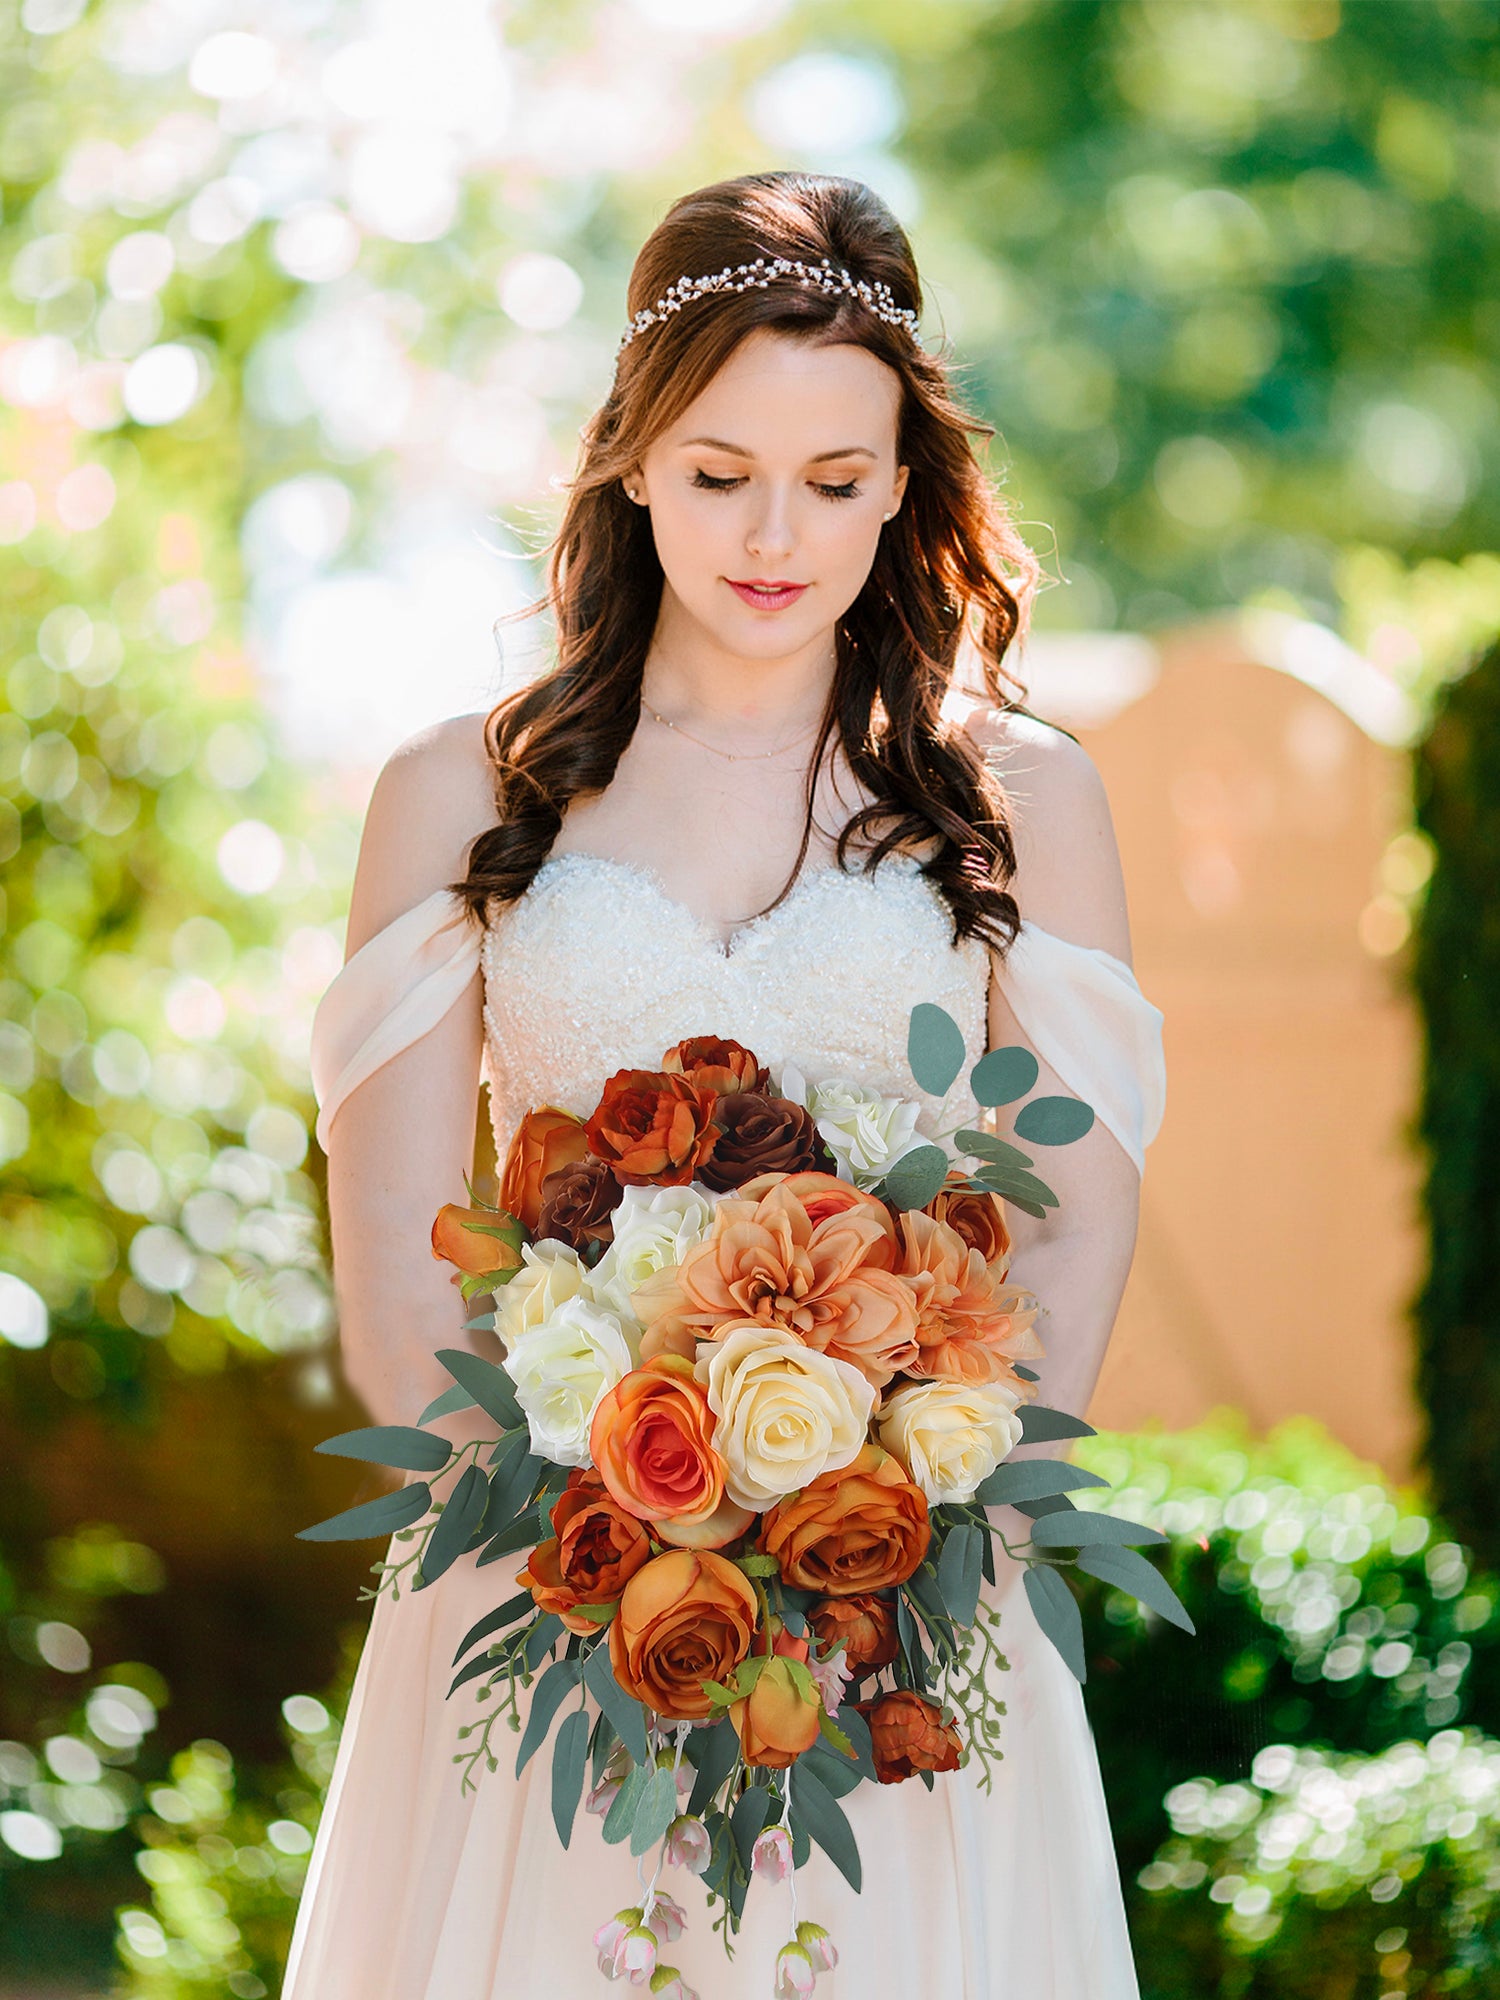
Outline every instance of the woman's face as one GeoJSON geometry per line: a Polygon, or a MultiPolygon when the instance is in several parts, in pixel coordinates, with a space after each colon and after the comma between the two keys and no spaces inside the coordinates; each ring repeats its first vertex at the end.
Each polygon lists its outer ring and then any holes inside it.
{"type": "Polygon", "coordinates": [[[638,474],[624,481],[650,510],[655,543],[664,572],[663,619],[683,615],[728,654],[751,659],[783,659],[825,637],[859,594],[873,563],[884,518],[895,512],[905,488],[908,470],[895,462],[901,383],[895,371],[860,346],[809,342],[762,330],[747,337],[707,387],[643,456],[638,474]]]}

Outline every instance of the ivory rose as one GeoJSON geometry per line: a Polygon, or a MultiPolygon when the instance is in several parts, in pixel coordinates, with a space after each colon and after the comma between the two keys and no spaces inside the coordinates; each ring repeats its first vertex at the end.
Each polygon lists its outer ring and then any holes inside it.
{"type": "Polygon", "coordinates": [[[592,1418],[589,1445],[594,1467],[618,1505],[641,1520],[668,1518],[687,1524],[701,1522],[716,1511],[723,1493],[724,1468],[711,1443],[716,1421],[690,1361],[669,1354],[643,1363],[602,1396],[592,1418]]]}
{"type": "Polygon", "coordinates": [[[900,1782],[918,1772],[949,1772],[959,1768],[962,1740],[954,1722],[945,1722],[940,1707],[913,1691],[898,1690],[855,1705],[869,1725],[877,1776],[882,1784],[900,1782]]]}
{"type": "Polygon", "coordinates": [[[867,1444],[842,1470],[828,1472],[788,1495],[765,1514],[758,1541],[759,1549],[776,1557],[783,1581],[794,1587],[836,1596],[873,1592],[904,1581],[916,1571],[925,1556],[931,1535],[926,1501],[897,1460],[877,1444],[867,1444]]]}
{"type": "Polygon", "coordinates": [[[707,1680],[724,1682],[749,1652],[759,1610],[755,1590],[740,1568],[710,1551],[674,1549],[649,1561],[627,1582],[609,1632],[611,1665],[621,1688],[668,1720],[700,1721],[710,1716],[712,1703],[702,1684],[707,1680]]]}
{"type": "Polygon", "coordinates": [[[819,1738],[821,1705],[809,1673],[798,1673],[789,1658],[775,1653],[758,1673],[750,1694],[733,1703],[727,1711],[740,1743],[746,1764],[782,1770],[791,1764],[819,1738]]]}
{"type": "Polygon", "coordinates": [[[716,1205],[699,1188],[690,1186],[629,1186],[622,1189],[620,1202],[613,1214],[613,1240],[589,1277],[594,1299],[622,1317],[639,1318],[633,1301],[636,1290],[657,1273],[674,1269],[684,1256],[712,1229],[716,1205]]]}
{"type": "Polygon", "coordinates": [[[557,1613],[567,1629],[587,1635],[598,1631],[599,1621],[580,1616],[576,1607],[606,1605],[617,1601],[627,1580],[651,1557],[651,1542],[642,1524],[621,1508],[594,1473],[576,1469],[550,1511],[554,1536],[536,1545],[517,1580],[531,1591],[539,1610],[557,1613]]]}
{"type": "Polygon", "coordinates": [[[718,1421],[713,1444],[725,1467],[725,1492],[742,1507],[758,1510],[826,1473],[831,1474],[853,1462],[864,1444],[876,1394],[868,1382],[852,1365],[812,1350],[782,1328],[745,1320],[720,1328],[718,1341],[699,1357],[696,1379],[706,1384],[708,1404],[718,1421]]]}
{"type": "Polygon", "coordinates": [[[972,1500],[978,1487],[1020,1441],[1019,1391],[1004,1382],[971,1383],[938,1379],[905,1386],[884,1401],[877,1427],[880,1440],[902,1463],[931,1505],[960,1503],[972,1500]]]}
{"type": "Polygon", "coordinates": [[[636,1292],[635,1301],[649,1332],[662,1318],[681,1328],[698,1327],[706,1338],[721,1339],[725,1326],[748,1320],[789,1330],[808,1346],[852,1364],[878,1389],[915,1359],[915,1293],[888,1268],[894,1255],[891,1223],[879,1204],[864,1203],[833,1209],[815,1222],[788,1180],[772,1180],[755,1200],[727,1197],[717,1204],[711,1231],[685,1254],[675,1273],[663,1271],[636,1292]]]}
{"type": "Polygon", "coordinates": [[[523,1245],[521,1267],[496,1296],[495,1332],[507,1351],[526,1333],[549,1319],[566,1300],[587,1294],[589,1274],[576,1252],[566,1245],[548,1240],[542,1243],[523,1245]]]}
{"type": "Polygon", "coordinates": [[[584,1158],[588,1148],[583,1120],[559,1107],[548,1105],[527,1111],[514,1131],[501,1173],[499,1199],[501,1208],[521,1221],[529,1234],[535,1235],[540,1211],[542,1182],[550,1172],[584,1158]]]}
{"type": "Polygon", "coordinates": [[[551,1316],[508,1345],[504,1364],[515,1385],[517,1399],[527,1417],[533,1452],[558,1464],[580,1466],[588,1463],[590,1422],[601,1396],[628,1372],[634,1361],[619,1321],[582,1297],[572,1297],[560,1304],[551,1316]]]}
{"type": "Polygon", "coordinates": [[[1032,1329],[1039,1305],[1032,1295],[998,1281],[980,1251],[971,1247],[955,1229],[925,1213],[914,1211],[900,1215],[901,1258],[896,1268],[912,1289],[917,1307],[917,1356],[904,1365],[912,1375],[955,1379],[969,1383],[1007,1381],[1020,1388],[1021,1379],[1014,1374],[1013,1362],[1040,1356],[1043,1348],[1032,1329]]]}
{"type": "Polygon", "coordinates": [[[880,1180],[891,1165],[914,1147],[926,1143],[916,1128],[919,1106],[913,1101],[887,1096],[847,1079],[833,1077],[814,1084],[790,1063],[782,1069],[782,1095],[808,1109],[822,1137],[846,1175],[858,1185],[869,1186],[880,1180]]]}
{"type": "Polygon", "coordinates": [[[717,1099],[714,1091],[698,1088],[689,1078],[668,1073],[629,1069],[616,1072],[605,1085],[601,1101],[585,1126],[589,1151],[606,1162],[622,1183],[682,1185],[691,1181],[699,1165],[711,1155],[717,1136],[711,1121],[717,1099]]]}

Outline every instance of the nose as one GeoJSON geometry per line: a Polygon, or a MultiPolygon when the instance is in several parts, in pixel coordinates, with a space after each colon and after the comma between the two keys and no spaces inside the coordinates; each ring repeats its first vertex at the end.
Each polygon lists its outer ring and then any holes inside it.
{"type": "Polygon", "coordinates": [[[795,536],[790,517],[789,494],[778,487],[766,486],[760,505],[753,515],[746,534],[747,555],[771,563],[788,558],[795,548],[795,536]]]}

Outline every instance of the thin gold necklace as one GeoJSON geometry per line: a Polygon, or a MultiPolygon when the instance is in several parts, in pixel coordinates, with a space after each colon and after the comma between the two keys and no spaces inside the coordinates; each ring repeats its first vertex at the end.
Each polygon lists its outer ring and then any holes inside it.
{"type": "Polygon", "coordinates": [[[699,738],[663,716],[641,695],[640,700],[642,705],[658,724],[681,735],[690,742],[727,761],[763,761],[782,754],[812,735],[818,726],[817,722],[788,742],[769,751],[757,753],[738,753],[726,751],[699,738]]]}

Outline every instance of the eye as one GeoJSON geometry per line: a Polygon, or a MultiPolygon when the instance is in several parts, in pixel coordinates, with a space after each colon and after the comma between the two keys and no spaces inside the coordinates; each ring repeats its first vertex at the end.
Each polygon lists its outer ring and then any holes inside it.
{"type": "Polygon", "coordinates": [[[743,476],[721,478],[717,478],[699,469],[694,473],[692,484],[700,489],[718,492],[724,492],[732,490],[743,483],[743,476]]]}
{"type": "Polygon", "coordinates": [[[818,484],[816,490],[823,497],[830,500],[845,500],[855,498],[860,490],[857,480],[852,479],[839,485],[818,484]]]}

